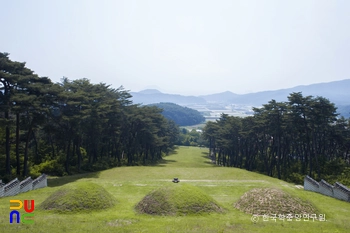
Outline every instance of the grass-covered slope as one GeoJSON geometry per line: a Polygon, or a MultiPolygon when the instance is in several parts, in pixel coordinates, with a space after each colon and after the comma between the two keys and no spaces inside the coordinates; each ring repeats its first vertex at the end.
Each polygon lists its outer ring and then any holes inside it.
{"type": "MultiPolygon", "coordinates": [[[[136,232],[153,233],[157,232],[182,233],[195,233],[238,232],[242,233],[255,232],[263,233],[278,232],[288,233],[301,232],[313,233],[332,232],[350,232],[350,203],[338,200],[330,197],[296,188],[294,184],[242,169],[235,168],[219,167],[212,164],[207,155],[208,150],[192,147],[179,147],[175,153],[165,157],[163,161],[155,166],[119,167],[95,173],[75,175],[49,179],[47,188],[39,189],[17,195],[17,196],[0,198],[0,232],[16,233],[20,232],[51,233],[70,232],[79,233],[94,232],[119,232],[132,233],[136,232]],[[261,188],[278,189],[305,202],[311,203],[320,213],[325,215],[326,221],[314,220],[289,221],[275,220],[264,221],[260,215],[258,221],[252,222],[252,214],[248,214],[234,207],[234,203],[237,203],[244,194],[252,190],[261,188]],[[184,186],[196,187],[216,202],[224,209],[224,213],[211,212],[210,214],[185,214],[165,216],[145,214],[140,214],[135,210],[135,206],[154,190],[162,190],[169,188],[184,186]],[[118,201],[115,206],[98,211],[89,211],[81,210],[73,211],[74,214],[62,214],[54,210],[49,211],[39,208],[50,196],[68,184],[72,188],[86,182],[97,184],[107,191],[118,201]],[[26,200],[35,200],[34,224],[9,224],[9,208],[11,199],[26,200]],[[176,184],[172,183],[173,177],[179,177],[180,183],[176,184]]],[[[277,207],[274,214],[282,214],[283,208],[277,207]]],[[[22,208],[21,214],[25,212],[22,208]]]]}
{"type": "Polygon", "coordinates": [[[115,198],[102,187],[98,185],[91,182],[78,182],[65,185],[50,195],[45,201],[41,203],[39,209],[46,210],[51,210],[60,213],[64,213],[84,211],[100,210],[112,207],[116,204],[115,198]]]}
{"type": "Polygon", "coordinates": [[[278,189],[266,188],[255,188],[244,194],[234,206],[244,212],[249,214],[262,215],[266,215],[270,216],[274,215],[278,210],[278,214],[284,215],[291,214],[294,216],[297,214],[319,214],[315,207],[310,203],[306,202],[283,191],[278,189]]]}
{"type": "Polygon", "coordinates": [[[202,213],[218,212],[222,212],[223,210],[215,201],[215,200],[200,189],[191,185],[174,184],[174,186],[161,188],[153,191],[147,195],[136,205],[135,209],[140,213],[152,214],[157,215],[182,215],[202,213]]]}

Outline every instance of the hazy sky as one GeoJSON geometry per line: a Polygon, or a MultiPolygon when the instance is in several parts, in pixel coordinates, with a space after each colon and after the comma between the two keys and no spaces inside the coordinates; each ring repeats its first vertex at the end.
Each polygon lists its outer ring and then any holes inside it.
{"type": "Polygon", "coordinates": [[[162,91],[172,93],[197,95],[221,92],[228,90],[240,94],[244,93],[278,89],[321,82],[326,82],[350,78],[350,0],[314,0],[275,0],[240,1],[230,0],[178,0],[174,1],[166,0],[153,1],[141,0],[136,1],[128,0],[56,0],[15,0],[9,1],[1,0],[0,5],[0,19],[1,25],[0,52],[10,52],[10,59],[27,63],[27,67],[33,70],[40,76],[47,76],[57,83],[64,75],[70,79],[87,78],[94,83],[104,82],[116,88],[122,85],[128,90],[135,91],[156,87],[162,91]]]}

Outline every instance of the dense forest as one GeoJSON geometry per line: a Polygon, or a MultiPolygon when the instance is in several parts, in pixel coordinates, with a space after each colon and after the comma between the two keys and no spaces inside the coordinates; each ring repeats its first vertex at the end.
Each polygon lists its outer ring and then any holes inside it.
{"type": "Polygon", "coordinates": [[[87,171],[98,170],[125,164],[132,165],[152,163],[161,159],[163,153],[167,153],[171,150],[179,134],[179,127],[173,122],[160,115],[162,110],[154,106],[141,106],[133,104],[130,100],[131,95],[121,87],[114,89],[104,83],[92,84],[88,79],[80,79],[72,81],[64,77],[60,83],[53,83],[48,77],[40,77],[22,63],[9,60],[8,53],[0,53],[0,178],[6,181],[14,177],[38,176],[42,172],[54,175],[61,175],[87,171]]]}
{"type": "Polygon", "coordinates": [[[211,157],[214,162],[220,165],[238,167],[297,183],[303,183],[304,175],[309,175],[319,180],[324,179],[331,183],[338,181],[350,186],[350,122],[342,117],[337,117],[336,107],[329,100],[322,97],[304,96],[299,92],[290,94],[287,102],[277,102],[273,99],[260,108],[254,108],[254,115],[244,118],[235,117],[222,114],[221,118],[215,122],[208,122],[204,128],[203,135],[209,144],[211,157]]]}
{"type": "Polygon", "coordinates": [[[204,122],[205,120],[204,116],[199,112],[196,110],[187,107],[183,107],[179,105],[172,103],[158,103],[156,104],[151,104],[151,106],[156,106],[161,109],[162,109],[162,115],[168,119],[173,121],[180,126],[189,126],[199,124],[204,122]]]}

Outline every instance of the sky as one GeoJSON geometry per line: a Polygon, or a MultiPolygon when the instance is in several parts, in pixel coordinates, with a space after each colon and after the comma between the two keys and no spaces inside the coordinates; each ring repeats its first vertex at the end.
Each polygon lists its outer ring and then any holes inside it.
{"type": "Polygon", "coordinates": [[[115,88],[122,86],[127,90],[138,91],[148,88],[156,88],[163,92],[187,95],[202,95],[229,91],[240,94],[269,90],[274,90],[315,83],[336,81],[350,78],[350,0],[292,0],[288,1],[272,0],[175,0],[58,0],[18,0],[10,1],[0,0],[1,13],[0,52],[9,52],[11,60],[23,62],[39,76],[48,77],[55,82],[59,82],[63,76],[72,79],[88,78],[92,83],[106,83],[115,88]]]}

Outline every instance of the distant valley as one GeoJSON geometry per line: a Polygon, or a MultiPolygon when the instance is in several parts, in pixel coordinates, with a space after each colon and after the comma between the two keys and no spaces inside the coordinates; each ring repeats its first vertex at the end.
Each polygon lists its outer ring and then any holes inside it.
{"type": "Polygon", "coordinates": [[[164,102],[170,102],[195,109],[203,113],[207,120],[213,120],[218,118],[223,113],[236,116],[247,116],[252,114],[252,107],[258,107],[269,102],[270,100],[274,99],[277,101],[286,101],[290,93],[295,92],[302,92],[303,96],[309,95],[326,97],[338,107],[338,113],[347,118],[350,117],[350,79],[345,79],[345,80],[323,83],[319,83],[310,85],[298,86],[292,88],[244,94],[236,94],[229,91],[209,95],[193,96],[187,96],[175,94],[171,94],[163,93],[155,89],[148,89],[138,92],[131,92],[133,103],[144,104],[144,105],[148,104],[164,102]]]}

